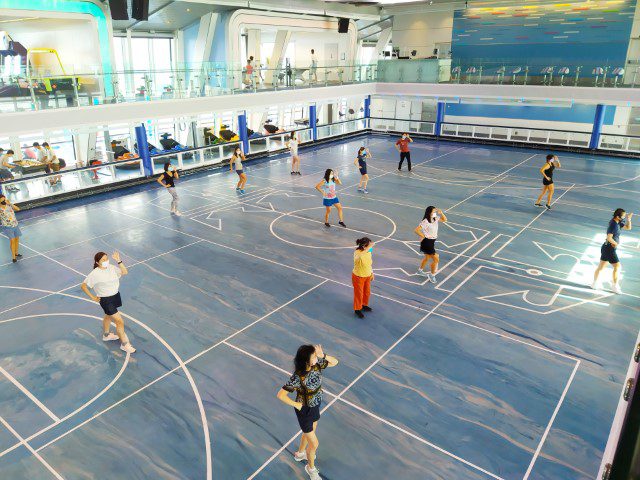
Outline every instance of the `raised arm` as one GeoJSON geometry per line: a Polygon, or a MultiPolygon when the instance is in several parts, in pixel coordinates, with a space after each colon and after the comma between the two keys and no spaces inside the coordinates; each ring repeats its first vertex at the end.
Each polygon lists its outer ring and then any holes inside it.
{"type": "Polygon", "coordinates": [[[623,228],[626,230],[631,230],[632,226],[631,219],[632,221],[633,213],[629,213],[627,216],[627,220],[625,225],[623,228]]]}
{"type": "Polygon", "coordinates": [[[338,176],[336,172],[334,172],[334,182],[338,185],[342,185],[342,183],[338,176]]]}
{"type": "Polygon", "coordinates": [[[128,270],[124,264],[121,260],[119,253],[117,251],[113,253],[112,258],[116,261],[122,275],[123,276],[128,274],[128,270]]]}
{"type": "Polygon", "coordinates": [[[561,168],[561,164],[558,157],[556,156],[555,155],[554,161],[556,165],[557,168],[561,168]]]}
{"type": "Polygon", "coordinates": [[[443,211],[441,209],[437,209],[437,212],[440,217],[440,222],[446,223],[447,222],[447,218],[443,211]]]}

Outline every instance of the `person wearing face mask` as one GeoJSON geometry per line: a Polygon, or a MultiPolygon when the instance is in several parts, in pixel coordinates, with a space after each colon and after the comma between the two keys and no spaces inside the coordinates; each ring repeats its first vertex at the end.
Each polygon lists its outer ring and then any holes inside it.
{"type": "Polygon", "coordinates": [[[112,259],[117,262],[117,266],[110,264],[108,254],[99,251],[94,257],[94,268],[89,274],[81,285],[82,290],[92,300],[99,303],[103,310],[105,315],[103,319],[103,342],[112,341],[120,339],[121,343],[120,349],[130,354],[137,350],[132,346],[124,329],[124,321],[118,309],[122,304],[119,288],[120,278],[129,272],[124,265],[118,252],[113,252],[112,259]],[[112,321],[116,327],[116,335],[110,331],[112,321]],[[90,290],[94,291],[95,295],[90,290]]]}
{"type": "Polygon", "coordinates": [[[396,149],[400,152],[400,160],[398,166],[398,171],[401,171],[402,165],[406,158],[407,162],[408,171],[411,172],[411,160],[410,156],[409,143],[412,143],[413,141],[408,133],[403,133],[402,138],[398,140],[395,145],[396,149]]]}
{"type": "Polygon", "coordinates": [[[320,418],[320,408],[322,401],[322,371],[328,367],[335,367],[339,361],[334,357],[324,354],[321,345],[303,345],[298,348],[294,361],[294,371],[289,380],[278,392],[277,398],[284,403],[294,408],[295,412],[302,434],[299,448],[294,454],[294,461],[299,462],[306,461],[305,470],[311,480],[321,480],[315,461],[316,454],[319,444],[316,434],[317,424],[320,418]],[[295,401],[288,396],[289,393],[296,393],[295,401]]]}
{"type": "Polygon", "coordinates": [[[164,172],[159,178],[158,176],[157,182],[164,187],[165,187],[172,197],[171,207],[170,212],[177,216],[182,216],[178,209],[179,197],[175,187],[175,180],[179,178],[179,174],[173,165],[169,162],[164,164],[164,172]]]}
{"type": "Polygon", "coordinates": [[[358,187],[358,192],[368,193],[367,188],[369,177],[367,171],[367,159],[371,158],[371,155],[367,147],[362,146],[358,151],[357,157],[353,163],[359,168],[359,170],[361,177],[358,187]]]}
{"type": "Polygon", "coordinates": [[[338,212],[339,218],[339,224],[343,227],[347,227],[343,220],[343,210],[336,193],[336,184],[341,185],[341,182],[337,175],[334,175],[333,169],[327,169],[325,173],[323,181],[319,182],[315,187],[323,196],[323,204],[325,207],[325,226],[330,228],[329,218],[332,206],[335,206],[338,212]]]}
{"type": "Polygon", "coordinates": [[[598,277],[608,262],[613,268],[613,275],[612,280],[613,290],[617,295],[622,293],[619,283],[619,276],[621,268],[621,264],[617,252],[617,248],[619,244],[619,238],[621,230],[631,230],[632,226],[631,221],[634,213],[627,214],[624,209],[618,208],[613,213],[613,217],[610,221],[606,232],[607,236],[605,241],[601,248],[601,256],[599,264],[594,274],[593,282],[590,288],[598,289],[598,277]]]}
{"type": "Polygon", "coordinates": [[[354,290],[354,314],[360,318],[364,318],[363,312],[370,312],[373,310],[369,307],[370,291],[371,283],[374,277],[372,266],[372,252],[374,244],[369,238],[365,237],[356,240],[356,248],[354,252],[354,267],[352,273],[352,283],[354,290]]]}
{"type": "Polygon", "coordinates": [[[438,233],[438,226],[439,222],[446,222],[447,218],[444,213],[440,209],[430,205],[426,210],[422,221],[414,231],[421,239],[420,250],[424,256],[417,273],[420,275],[426,276],[431,283],[436,283],[436,277],[439,260],[439,256],[435,250],[435,243],[438,233]],[[423,270],[431,259],[430,273],[423,270]]]}
{"type": "Polygon", "coordinates": [[[21,235],[21,231],[19,227],[15,212],[20,210],[19,206],[14,205],[0,192],[0,232],[9,238],[11,254],[12,254],[12,262],[15,263],[23,256],[19,252],[19,239],[21,235]]]}
{"type": "Polygon", "coordinates": [[[298,150],[299,142],[296,135],[296,131],[292,131],[290,135],[290,139],[286,142],[286,146],[289,150],[291,155],[291,159],[292,165],[291,175],[301,175],[300,168],[300,158],[298,154],[298,150]]]}
{"type": "Polygon", "coordinates": [[[240,147],[241,146],[237,146],[230,160],[230,171],[233,171],[234,167],[239,177],[239,180],[236,186],[236,191],[241,194],[245,194],[244,188],[246,184],[247,180],[247,176],[243,171],[243,166],[242,161],[246,160],[245,156],[240,147]]]}

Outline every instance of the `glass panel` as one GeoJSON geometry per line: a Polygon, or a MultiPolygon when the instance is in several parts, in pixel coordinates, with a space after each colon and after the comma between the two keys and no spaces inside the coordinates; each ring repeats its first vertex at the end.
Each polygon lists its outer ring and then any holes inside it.
{"type": "MultiPolygon", "coordinates": [[[[201,150],[202,154],[202,159],[203,157],[205,163],[210,164],[220,163],[222,160],[219,147],[217,145],[201,150]]],[[[198,164],[200,162],[198,155],[195,159],[198,164]]]]}

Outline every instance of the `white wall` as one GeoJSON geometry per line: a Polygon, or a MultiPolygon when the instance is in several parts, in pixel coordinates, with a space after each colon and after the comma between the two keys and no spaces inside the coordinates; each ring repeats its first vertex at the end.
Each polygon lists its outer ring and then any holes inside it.
{"type": "MultiPolygon", "coordinates": [[[[6,23],[2,26],[12,37],[26,48],[47,48],[57,50],[61,60],[67,73],[86,73],[93,70],[88,67],[97,67],[101,69],[102,63],[100,53],[97,26],[92,18],[87,15],[78,15],[71,19],[49,18],[41,18],[28,21],[6,23]]],[[[52,74],[61,73],[54,55],[37,55],[34,59],[34,63],[50,70],[52,74]]]]}
{"type": "Polygon", "coordinates": [[[399,47],[402,55],[407,54],[413,50],[417,50],[417,57],[423,58],[433,55],[433,51],[437,43],[451,43],[453,22],[453,10],[450,11],[417,13],[402,15],[395,15],[393,20],[392,41],[394,47],[399,47]]]}

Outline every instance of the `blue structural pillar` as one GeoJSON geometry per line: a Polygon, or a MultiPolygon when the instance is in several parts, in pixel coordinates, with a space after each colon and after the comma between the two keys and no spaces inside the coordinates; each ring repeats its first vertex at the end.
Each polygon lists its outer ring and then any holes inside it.
{"type": "Polygon", "coordinates": [[[144,125],[142,124],[139,126],[135,127],[136,142],[138,147],[138,154],[141,160],[144,169],[144,173],[147,177],[153,175],[153,169],[152,162],[150,157],[148,144],[146,131],[144,125]]]}
{"type": "Polygon", "coordinates": [[[364,98],[364,117],[368,119],[370,116],[371,97],[370,95],[364,98]]]}
{"type": "Polygon", "coordinates": [[[434,133],[436,136],[440,136],[441,128],[441,126],[444,121],[445,113],[445,109],[446,105],[445,102],[438,102],[437,105],[436,115],[436,119],[434,133]]]}
{"type": "Polygon", "coordinates": [[[317,140],[317,110],[316,105],[310,105],[309,108],[309,124],[312,131],[312,140],[315,141],[317,140]]]}
{"type": "Polygon", "coordinates": [[[606,105],[599,104],[596,106],[596,110],[594,118],[592,132],[590,141],[589,146],[590,149],[594,150],[598,148],[600,138],[604,121],[606,110],[606,105]]]}
{"type": "Polygon", "coordinates": [[[238,115],[238,120],[239,136],[242,143],[242,150],[246,155],[249,151],[249,142],[247,128],[247,123],[246,112],[238,115]]]}

